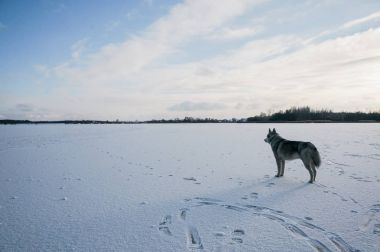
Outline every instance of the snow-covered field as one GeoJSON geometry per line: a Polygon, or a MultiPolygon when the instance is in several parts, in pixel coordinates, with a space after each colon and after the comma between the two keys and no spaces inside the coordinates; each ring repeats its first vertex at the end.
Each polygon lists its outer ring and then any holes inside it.
{"type": "Polygon", "coordinates": [[[30,125],[0,126],[0,251],[185,251],[189,250],[226,251],[380,251],[380,124],[182,124],[178,125],[30,125]],[[275,127],[282,136],[288,139],[310,141],[314,143],[321,153],[322,165],[319,169],[315,184],[308,184],[309,175],[300,160],[286,162],[285,177],[275,179],[276,165],[270,147],[264,140],[269,127],[275,127]]]}

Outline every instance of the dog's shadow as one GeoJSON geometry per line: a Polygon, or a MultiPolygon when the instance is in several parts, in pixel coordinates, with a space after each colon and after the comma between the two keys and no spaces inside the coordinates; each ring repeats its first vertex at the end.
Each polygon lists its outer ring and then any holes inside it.
{"type": "Polygon", "coordinates": [[[271,192],[263,194],[258,199],[259,202],[279,202],[288,200],[292,194],[297,193],[301,191],[314,186],[314,185],[307,182],[295,183],[295,180],[288,180],[284,177],[279,178],[274,176],[269,178],[253,184],[249,187],[252,189],[260,189],[256,191],[266,191],[266,189],[276,189],[271,192]],[[279,186],[281,188],[275,188],[279,186]]]}

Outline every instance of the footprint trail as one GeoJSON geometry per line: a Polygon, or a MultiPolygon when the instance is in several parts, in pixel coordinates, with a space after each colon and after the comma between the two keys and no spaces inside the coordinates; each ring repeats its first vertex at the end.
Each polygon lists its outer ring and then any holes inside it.
{"type": "MultiPolygon", "coordinates": [[[[198,197],[185,201],[189,205],[185,208],[179,209],[179,219],[184,227],[188,250],[199,250],[204,249],[202,238],[199,233],[197,228],[187,220],[187,216],[192,208],[207,207],[220,207],[224,209],[241,212],[245,212],[254,216],[261,217],[277,223],[281,226],[297,239],[304,242],[317,251],[322,252],[340,251],[341,252],[359,252],[361,251],[353,247],[337,234],[326,230],[323,228],[316,225],[305,219],[290,215],[281,211],[262,206],[250,204],[233,204],[225,202],[221,200],[201,197],[198,197]],[[308,235],[307,230],[315,232],[324,237],[330,243],[325,243],[308,235]]],[[[232,231],[231,236],[230,244],[243,244],[243,236],[245,235],[245,231],[241,228],[237,228],[232,231]]],[[[168,226],[171,222],[171,215],[165,215],[159,225],[159,230],[166,234],[172,235],[168,226]]],[[[222,238],[226,236],[224,232],[214,232],[213,236],[222,238]]],[[[380,211],[380,204],[378,210],[375,206],[373,212],[380,211]]],[[[374,231],[375,235],[380,230],[375,229],[374,231]]],[[[375,225],[378,229],[380,228],[375,225]]]]}

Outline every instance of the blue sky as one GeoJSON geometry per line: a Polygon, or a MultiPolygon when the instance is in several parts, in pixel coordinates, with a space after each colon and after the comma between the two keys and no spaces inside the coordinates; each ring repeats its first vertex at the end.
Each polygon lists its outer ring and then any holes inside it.
{"type": "Polygon", "coordinates": [[[295,106],[309,105],[316,108],[326,108],[351,111],[355,110],[380,111],[380,2],[376,0],[355,1],[327,0],[295,0],[273,1],[268,0],[182,1],[55,1],[51,0],[29,1],[12,1],[2,0],[0,6],[0,118],[43,120],[74,119],[117,119],[127,120],[192,116],[197,117],[238,118],[295,106]]]}

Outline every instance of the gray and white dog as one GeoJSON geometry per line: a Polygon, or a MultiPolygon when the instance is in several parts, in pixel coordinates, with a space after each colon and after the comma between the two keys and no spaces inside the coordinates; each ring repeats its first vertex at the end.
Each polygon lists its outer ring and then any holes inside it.
{"type": "Polygon", "coordinates": [[[269,128],[269,132],[264,140],[266,142],[270,144],[277,164],[278,172],[276,177],[280,177],[284,175],[285,160],[301,159],[304,165],[309,172],[310,176],[309,184],[315,182],[316,172],[317,174],[315,167],[319,167],[321,165],[321,161],[319,153],[316,147],[312,143],[308,142],[294,141],[290,141],[283,138],[277,133],[274,128],[272,132],[269,128]]]}

